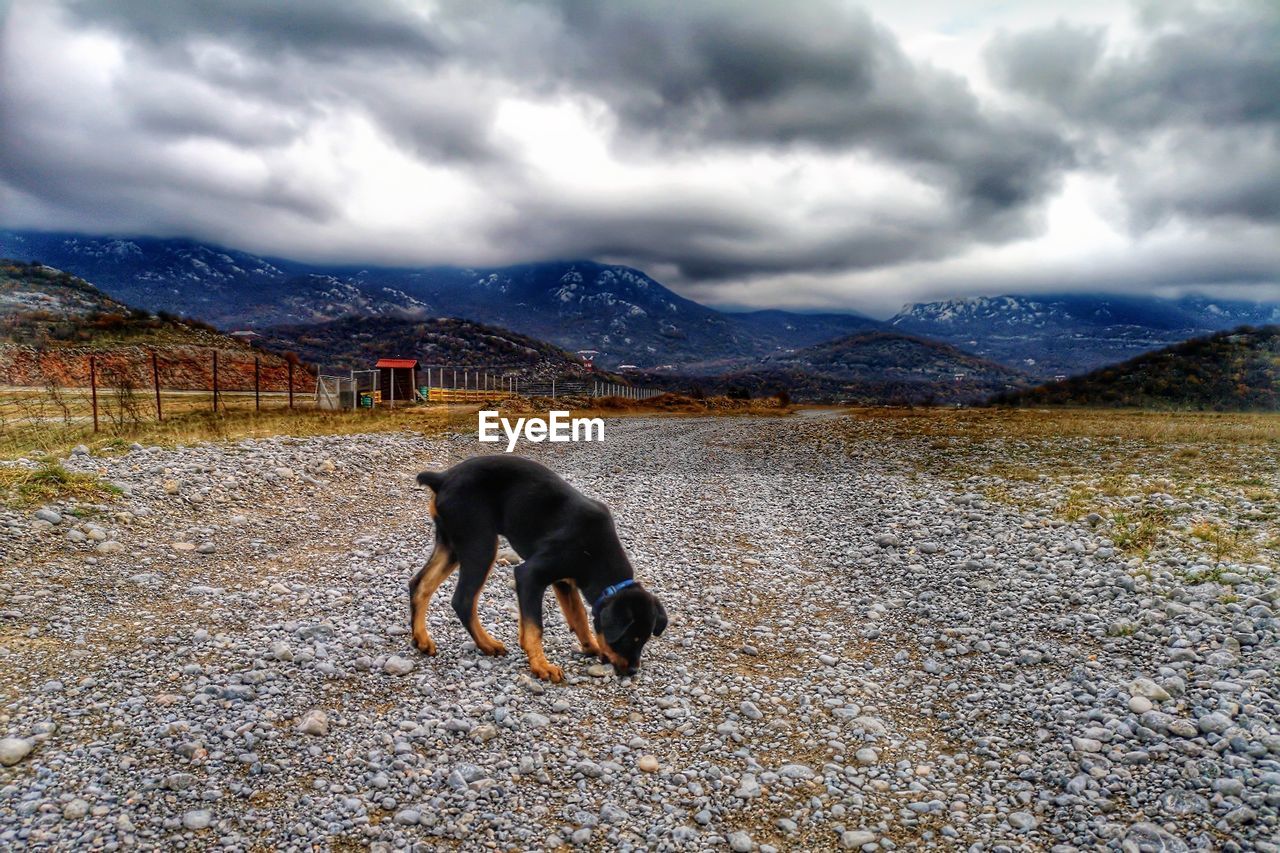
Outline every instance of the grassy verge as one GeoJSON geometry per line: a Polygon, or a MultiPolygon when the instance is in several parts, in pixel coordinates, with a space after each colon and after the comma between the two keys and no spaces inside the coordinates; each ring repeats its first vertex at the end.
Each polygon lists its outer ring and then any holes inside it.
{"type": "Polygon", "coordinates": [[[865,442],[869,451],[887,444],[911,448],[905,455],[921,472],[953,481],[958,487],[1029,513],[1047,510],[1051,517],[1073,521],[1100,516],[1106,534],[1122,552],[1145,558],[1168,544],[1212,562],[1280,563],[1280,414],[1170,413],[1072,409],[1041,410],[861,409],[839,425],[854,443],[865,442]]]}
{"type": "Polygon", "coordinates": [[[58,463],[47,462],[34,469],[11,467],[0,467],[0,499],[12,506],[26,508],[48,503],[71,500],[94,502],[110,499],[119,494],[119,490],[94,475],[69,472],[58,463]]]}
{"type": "Polygon", "coordinates": [[[794,412],[796,408],[775,398],[734,399],[722,396],[697,398],[671,393],[664,393],[651,398],[638,400],[622,397],[561,397],[553,404],[548,398],[513,398],[502,402],[500,408],[503,415],[512,416],[535,414],[543,415],[552,409],[569,410],[575,415],[612,417],[669,415],[680,416],[731,415],[786,415],[794,412]]]}
{"type": "Polygon", "coordinates": [[[90,425],[49,425],[45,428],[7,431],[0,436],[0,457],[13,458],[40,451],[61,455],[82,442],[98,453],[125,450],[133,442],[170,447],[208,441],[284,435],[300,436],[395,431],[413,431],[432,435],[454,430],[475,429],[475,407],[439,405],[355,411],[322,411],[311,409],[271,409],[258,413],[251,410],[215,414],[199,410],[167,416],[163,422],[147,421],[135,423],[104,425],[102,432],[94,433],[90,425]]]}

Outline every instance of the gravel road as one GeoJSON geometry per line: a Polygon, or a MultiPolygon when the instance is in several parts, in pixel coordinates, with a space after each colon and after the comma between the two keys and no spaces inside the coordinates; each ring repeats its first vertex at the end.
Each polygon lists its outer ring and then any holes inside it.
{"type": "Polygon", "coordinates": [[[405,583],[431,549],[425,495],[411,477],[481,451],[473,434],[434,439],[402,434],[262,440],[170,450],[140,448],[112,457],[72,454],[68,469],[98,472],[127,492],[112,504],[0,512],[0,849],[663,849],[1280,850],[1280,671],[1276,579],[1239,569],[1190,587],[1166,564],[1140,566],[1117,553],[1102,529],[996,505],[914,470],[910,445],[887,446],[823,418],[663,419],[613,421],[603,444],[522,445],[586,492],[609,503],[641,580],[664,600],[672,621],[629,683],[582,658],[551,600],[547,608],[547,656],[567,671],[563,686],[533,680],[518,647],[510,572],[497,569],[479,603],[482,620],[514,653],[501,659],[480,658],[447,604],[453,580],[437,595],[429,622],[441,654],[422,658],[409,643],[405,583]]]}

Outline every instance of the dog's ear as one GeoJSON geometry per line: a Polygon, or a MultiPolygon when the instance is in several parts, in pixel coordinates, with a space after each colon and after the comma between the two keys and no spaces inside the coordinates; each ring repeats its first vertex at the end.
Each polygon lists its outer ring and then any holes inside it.
{"type": "Polygon", "coordinates": [[[635,624],[634,615],[616,608],[611,618],[602,619],[603,634],[607,644],[613,646],[617,643],[632,630],[635,624]]]}
{"type": "Polygon", "coordinates": [[[664,607],[655,596],[654,601],[656,612],[656,617],[652,633],[655,636],[660,636],[666,628],[668,623],[668,617],[664,607]]]}

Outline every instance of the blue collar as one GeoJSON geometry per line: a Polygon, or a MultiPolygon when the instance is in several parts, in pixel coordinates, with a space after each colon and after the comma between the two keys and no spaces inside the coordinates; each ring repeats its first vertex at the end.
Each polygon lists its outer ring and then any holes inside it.
{"type": "Polygon", "coordinates": [[[597,616],[601,608],[607,599],[626,588],[636,584],[635,579],[627,579],[618,583],[605,588],[592,606],[592,612],[593,616],[597,616]]]}

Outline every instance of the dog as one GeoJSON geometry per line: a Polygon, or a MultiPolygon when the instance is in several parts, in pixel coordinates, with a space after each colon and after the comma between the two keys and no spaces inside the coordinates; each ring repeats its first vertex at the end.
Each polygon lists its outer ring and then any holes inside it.
{"type": "Polygon", "coordinates": [[[548,585],[553,588],[566,621],[586,655],[596,655],[612,665],[619,678],[636,673],[645,643],[664,632],[669,618],[659,600],[635,581],[633,569],[620,543],[608,506],[581,494],[551,470],[528,459],[503,454],[470,458],[443,472],[425,471],[416,480],[434,492],[428,508],[435,525],[435,546],[425,566],[408,584],[413,644],[420,651],[432,656],[438,651],[427,627],[427,611],[434,592],[457,568],[459,575],[451,606],[483,654],[504,656],[508,649],[488,633],[477,617],[477,599],[495,561],[498,536],[503,535],[525,560],[514,569],[519,610],[519,639],[533,673],[542,680],[563,681],[563,669],[547,660],[543,647],[543,598],[548,585]],[[590,625],[582,597],[592,604],[590,625]]]}

